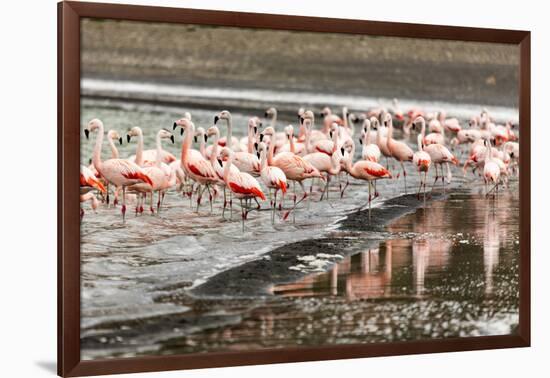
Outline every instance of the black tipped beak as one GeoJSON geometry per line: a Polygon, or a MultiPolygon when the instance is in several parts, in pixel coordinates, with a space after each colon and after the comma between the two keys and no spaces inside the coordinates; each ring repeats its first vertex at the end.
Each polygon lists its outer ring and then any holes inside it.
{"type": "Polygon", "coordinates": [[[302,125],[304,121],[304,118],[300,116],[299,115],[300,124],[302,125]]]}
{"type": "Polygon", "coordinates": [[[323,113],[319,113],[319,116],[323,118],[324,118],[324,114],[323,113]]]}
{"type": "Polygon", "coordinates": [[[183,135],[184,131],[184,130],[182,127],[180,130],[180,135],[183,135]]]}
{"type": "Polygon", "coordinates": [[[266,111],[264,114],[265,119],[266,118],[268,117],[268,113],[266,111]]]}
{"type": "Polygon", "coordinates": [[[255,143],[254,144],[254,148],[257,152],[258,149],[258,145],[259,146],[257,142],[255,143]]]}
{"type": "Polygon", "coordinates": [[[345,151],[344,148],[341,148],[340,150],[342,155],[344,155],[345,151]]]}
{"type": "Polygon", "coordinates": [[[174,131],[177,127],[177,123],[175,121],[173,124],[173,129],[174,131]]]}
{"type": "Polygon", "coordinates": [[[254,135],[255,134],[256,134],[258,129],[255,125],[253,128],[254,135]]]}
{"type": "Polygon", "coordinates": [[[197,143],[197,136],[194,136],[194,143],[197,143]]]}
{"type": "Polygon", "coordinates": [[[363,144],[362,139],[359,139],[359,143],[362,145],[363,144]]]}
{"type": "Polygon", "coordinates": [[[205,133],[204,138],[204,142],[206,143],[208,139],[208,137],[205,133]]]}
{"type": "Polygon", "coordinates": [[[217,117],[216,115],[214,118],[214,124],[218,124],[217,123],[219,119],[218,115],[217,117]]]}
{"type": "Polygon", "coordinates": [[[256,153],[258,160],[260,157],[260,152],[258,152],[256,153]]]}
{"type": "Polygon", "coordinates": [[[223,164],[221,159],[217,159],[218,162],[220,166],[223,166],[223,164]]]}
{"type": "Polygon", "coordinates": [[[123,144],[123,140],[121,136],[119,139],[119,144],[122,145],[123,144]]]}
{"type": "Polygon", "coordinates": [[[510,155],[511,158],[514,158],[514,152],[511,152],[510,155]]]}
{"type": "Polygon", "coordinates": [[[84,132],[86,139],[89,139],[89,131],[88,129],[84,129],[84,132]]]}
{"type": "Polygon", "coordinates": [[[258,127],[261,127],[259,128],[263,127],[263,123],[261,122],[259,122],[258,125],[258,127]]]}
{"type": "Polygon", "coordinates": [[[260,135],[259,139],[261,143],[263,140],[264,134],[260,134],[260,135]]]}
{"type": "Polygon", "coordinates": [[[127,135],[127,141],[129,144],[131,140],[131,136],[129,135],[127,135]]]}
{"type": "Polygon", "coordinates": [[[329,135],[332,140],[333,135],[332,131],[328,133],[330,134],[329,135]]]}
{"type": "Polygon", "coordinates": [[[173,134],[172,136],[171,134],[170,139],[173,145],[175,142],[175,138],[173,134]]]}

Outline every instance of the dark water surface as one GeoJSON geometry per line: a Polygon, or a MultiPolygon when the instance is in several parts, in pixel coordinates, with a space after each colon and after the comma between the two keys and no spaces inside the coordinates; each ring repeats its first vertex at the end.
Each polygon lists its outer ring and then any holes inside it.
{"type": "MultiPolygon", "coordinates": [[[[519,231],[518,197],[516,188],[511,188],[494,200],[472,190],[456,190],[444,198],[438,197],[375,231],[371,227],[359,228],[344,222],[327,237],[319,241],[327,247],[293,250],[293,258],[282,267],[287,270],[286,280],[280,274],[267,289],[267,295],[248,294],[237,297],[213,297],[199,285],[191,293],[183,288],[173,288],[166,295],[157,297],[155,301],[181,305],[187,310],[176,313],[132,321],[121,321],[104,324],[94,333],[82,338],[82,351],[88,358],[130,356],[145,354],[171,354],[287,347],[291,346],[382,342],[513,333],[518,323],[519,231]]],[[[245,264],[236,268],[245,281],[251,271],[258,271],[257,261],[255,266],[245,264]]],[[[230,285],[231,275],[220,274],[209,281],[230,285]]],[[[367,216],[366,210],[348,215],[354,219],[367,216]]],[[[268,268],[273,255],[268,254],[263,257],[268,268]]],[[[386,211],[396,206],[389,204],[386,211]]]]}

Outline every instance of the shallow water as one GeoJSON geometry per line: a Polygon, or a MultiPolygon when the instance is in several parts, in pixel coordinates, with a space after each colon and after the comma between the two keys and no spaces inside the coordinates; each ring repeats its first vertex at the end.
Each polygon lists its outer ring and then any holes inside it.
{"type": "MultiPolygon", "coordinates": [[[[352,180],[344,198],[338,199],[338,184],[334,182],[329,201],[320,201],[316,185],[311,201],[302,203],[286,222],[276,216],[275,224],[271,224],[269,211],[252,211],[242,233],[238,206],[232,220],[221,220],[221,201],[215,202],[212,215],[208,203],[203,204],[199,216],[190,209],[188,199],[175,192],[169,192],[160,214],[135,216],[131,211],[123,225],[119,210],[102,205],[95,214],[84,204],[86,212],[81,228],[82,284],[81,322],[82,354],[83,359],[156,354],[332,343],[371,342],[436,337],[508,333],[517,322],[518,207],[517,186],[515,182],[494,202],[481,195],[482,186],[471,174],[465,178],[453,167],[452,195],[444,201],[427,202],[426,207],[399,219],[383,232],[344,230],[340,222],[366,206],[368,195],[365,185],[352,180]],[[225,299],[190,294],[190,289],[199,288],[221,273],[266,258],[268,252],[291,244],[330,236],[341,251],[330,256],[304,257],[303,261],[288,267],[288,278],[300,275],[299,279],[272,287],[273,295],[225,299]],[[460,310],[464,313],[457,319],[452,314],[460,310]]],[[[173,121],[182,116],[183,111],[158,105],[85,100],[82,104],[82,124],[95,117],[103,119],[107,130],[115,127],[123,136],[128,128],[138,125],[144,130],[145,148],[153,148],[154,133],[161,127],[171,128],[173,121]]],[[[383,207],[386,200],[402,195],[404,188],[402,178],[378,182],[379,197],[372,206],[383,207]]],[[[206,128],[212,124],[214,111],[195,108],[192,112],[195,123],[206,128]]],[[[235,136],[242,136],[247,116],[233,111],[235,136]]],[[[81,162],[87,164],[93,145],[93,141],[82,140],[81,162]]],[[[119,147],[122,158],[136,153],[134,142],[119,147]]],[[[409,194],[418,184],[417,174],[408,166],[409,194]]],[[[178,134],[175,144],[163,147],[178,156],[182,139],[178,134]]],[[[109,154],[104,143],[103,156],[109,154]]]]}

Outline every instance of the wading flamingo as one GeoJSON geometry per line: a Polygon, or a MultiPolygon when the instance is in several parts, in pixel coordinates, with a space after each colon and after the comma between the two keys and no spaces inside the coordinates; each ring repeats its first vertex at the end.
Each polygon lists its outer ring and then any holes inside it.
{"type": "Polygon", "coordinates": [[[226,121],[227,125],[227,136],[220,138],[219,143],[221,147],[226,146],[230,147],[234,151],[240,151],[241,147],[238,139],[232,136],[232,118],[231,114],[228,110],[224,110],[214,117],[214,126],[221,119],[226,121]]]}
{"type": "Polygon", "coordinates": [[[211,186],[217,184],[219,180],[212,166],[203,156],[199,151],[190,148],[195,130],[194,123],[185,118],[183,118],[174,122],[173,127],[174,129],[179,126],[183,128],[185,132],[185,136],[182,142],[181,157],[181,165],[187,177],[189,177],[199,185],[197,200],[197,213],[201,203],[203,191],[208,189],[211,208],[212,209],[213,194],[210,190],[211,186]]]}
{"type": "Polygon", "coordinates": [[[277,195],[280,189],[282,195],[281,201],[279,203],[279,210],[281,210],[284,203],[284,198],[288,186],[286,177],[283,171],[279,168],[275,166],[269,166],[267,163],[267,158],[268,148],[264,142],[260,142],[258,145],[258,154],[261,166],[261,174],[260,176],[265,186],[268,188],[269,192],[270,204],[272,208],[272,224],[274,221],[274,216],[277,203],[277,195]],[[272,195],[272,190],[273,192],[273,198],[272,195]]]}
{"type": "Polygon", "coordinates": [[[484,143],[486,148],[484,169],[483,170],[483,174],[485,185],[486,197],[491,191],[496,190],[498,193],[498,188],[501,170],[498,164],[492,159],[491,154],[491,147],[489,141],[485,139],[484,143]],[[487,188],[488,183],[493,183],[494,185],[492,189],[488,191],[487,188]]]}
{"type": "Polygon", "coordinates": [[[265,196],[257,180],[249,174],[244,172],[237,172],[231,171],[232,164],[234,156],[234,152],[226,146],[221,150],[218,163],[222,166],[222,161],[226,161],[224,168],[224,182],[238,199],[240,199],[242,223],[242,229],[244,232],[244,223],[247,218],[248,212],[248,206],[247,202],[251,199],[259,198],[265,200],[265,196]],[[243,198],[245,201],[245,207],[243,204],[243,198]]]}
{"type": "Polygon", "coordinates": [[[388,128],[387,147],[392,156],[401,164],[405,186],[405,194],[407,193],[406,176],[406,171],[403,163],[408,161],[412,161],[413,156],[414,152],[408,145],[403,142],[397,141],[393,139],[393,123],[391,115],[387,114],[385,117],[385,124],[388,128]]]}
{"type": "Polygon", "coordinates": [[[424,200],[426,196],[426,186],[427,174],[431,164],[431,158],[429,154],[423,150],[423,135],[419,134],[417,137],[418,151],[414,153],[413,158],[413,164],[416,168],[419,174],[420,182],[419,188],[417,192],[417,198],[419,198],[421,189],[424,188],[424,200]],[[422,172],[425,175],[422,178],[422,172]]]}
{"type": "Polygon", "coordinates": [[[363,129],[362,138],[358,140],[362,146],[362,152],[361,156],[363,160],[367,160],[375,162],[379,162],[380,157],[381,153],[380,149],[377,144],[371,143],[371,122],[368,118],[363,121],[363,129]]]}
{"type": "Polygon", "coordinates": [[[151,180],[138,165],[128,160],[122,159],[112,159],[101,161],[101,154],[104,130],[103,123],[98,119],[94,119],[89,122],[87,128],[83,131],[88,139],[89,133],[97,130],[97,134],[92,160],[95,167],[102,176],[113,185],[122,187],[123,193],[123,202],[121,210],[123,221],[125,220],[126,206],[126,187],[135,184],[142,182],[152,184],[151,180]]]}

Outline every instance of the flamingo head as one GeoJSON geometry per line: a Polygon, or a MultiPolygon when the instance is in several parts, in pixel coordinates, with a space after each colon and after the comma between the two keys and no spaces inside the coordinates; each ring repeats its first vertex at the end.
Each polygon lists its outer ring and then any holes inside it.
{"type": "Polygon", "coordinates": [[[214,117],[214,124],[217,124],[218,120],[223,119],[229,121],[231,118],[231,113],[227,110],[223,110],[214,117]]]}
{"type": "Polygon", "coordinates": [[[206,133],[203,127],[198,127],[195,132],[194,135],[194,142],[197,143],[199,139],[199,138],[203,138],[206,143],[207,139],[206,133]]]}
{"type": "Polygon", "coordinates": [[[329,107],[325,107],[321,110],[320,115],[323,119],[324,118],[327,116],[332,114],[332,112],[330,108],[329,107]]]}
{"type": "Polygon", "coordinates": [[[266,135],[267,136],[271,138],[275,133],[275,131],[273,127],[269,126],[270,127],[265,128],[261,134],[260,132],[260,137],[259,139],[261,143],[266,135]]]}
{"type": "Polygon", "coordinates": [[[220,152],[218,159],[219,163],[221,161],[226,161],[232,159],[234,153],[231,149],[227,147],[223,147],[220,152]]]}
{"type": "Polygon", "coordinates": [[[84,130],[85,135],[88,140],[89,137],[89,133],[98,130],[98,129],[103,127],[103,125],[102,121],[96,118],[97,119],[92,119],[84,130]]]}
{"type": "Polygon", "coordinates": [[[378,118],[377,118],[373,116],[370,119],[370,124],[373,130],[377,130],[378,129],[380,124],[378,118]]]}
{"type": "Polygon", "coordinates": [[[218,127],[216,126],[211,126],[206,130],[205,139],[206,142],[208,137],[217,136],[219,137],[220,133],[218,127]]]}
{"type": "Polygon", "coordinates": [[[256,135],[258,130],[258,118],[256,117],[251,117],[248,122],[248,129],[252,131],[254,135],[256,135]]]}
{"type": "Polygon", "coordinates": [[[173,130],[175,130],[178,126],[181,127],[181,134],[183,134],[184,130],[188,128],[188,127],[192,127],[194,130],[194,124],[188,119],[185,117],[175,121],[173,124],[173,130]]]}
{"type": "Polygon", "coordinates": [[[128,144],[131,140],[131,137],[135,136],[139,136],[142,135],[142,131],[140,127],[135,126],[130,129],[127,134],[127,140],[128,144]]]}
{"type": "Polygon", "coordinates": [[[173,144],[175,142],[174,135],[169,131],[165,129],[161,129],[160,131],[159,129],[158,135],[159,135],[161,139],[170,139],[173,144]]]}
{"type": "Polygon", "coordinates": [[[294,129],[292,125],[289,125],[285,127],[284,131],[286,135],[289,140],[293,137],[294,133],[294,129]]]}
{"type": "Polygon", "coordinates": [[[118,140],[120,145],[124,144],[123,143],[123,139],[120,136],[118,132],[115,130],[109,130],[108,134],[107,135],[109,139],[114,140],[118,140]]]}
{"type": "Polygon", "coordinates": [[[277,112],[276,108],[272,107],[271,107],[267,109],[264,114],[265,118],[277,116],[277,112]]]}

